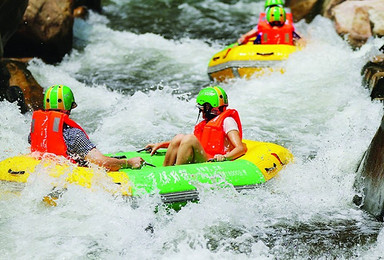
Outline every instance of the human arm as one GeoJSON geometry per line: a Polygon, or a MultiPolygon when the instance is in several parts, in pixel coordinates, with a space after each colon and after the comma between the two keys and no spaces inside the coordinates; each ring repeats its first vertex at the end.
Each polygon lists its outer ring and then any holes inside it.
{"type": "Polygon", "coordinates": [[[246,150],[245,144],[243,143],[238,130],[232,130],[227,133],[227,134],[229,141],[230,141],[234,148],[230,151],[228,152],[224,155],[220,154],[216,154],[214,157],[217,161],[232,160],[237,158],[245,154],[246,150]]]}
{"type": "Polygon", "coordinates": [[[144,160],[140,157],[136,157],[129,159],[121,159],[111,158],[103,155],[89,139],[83,131],[77,128],[68,128],[63,131],[63,136],[67,146],[67,153],[75,160],[81,164],[85,162],[83,161],[94,163],[100,166],[104,167],[108,170],[116,171],[121,168],[126,167],[139,168],[144,160]]]}
{"type": "Polygon", "coordinates": [[[253,29],[251,30],[245,34],[244,34],[239,38],[237,42],[241,45],[242,44],[248,42],[249,39],[255,36],[256,36],[257,32],[257,30],[253,29]]]}
{"type": "Polygon", "coordinates": [[[151,157],[158,149],[163,148],[168,148],[168,147],[170,143],[170,141],[164,141],[166,142],[161,142],[152,144],[152,143],[147,145],[145,148],[149,148],[151,152],[151,157]]]}
{"type": "Polygon", "coordinates": [[[128,159],[119,159],[106,156],[101,153],[97,148],[93,148],[85,157],[85,160],[103,167],[110,171],[116,171],[122,168],[140,168],[142,164],[145,161],[140,157],[135,157],[128,159]]]}

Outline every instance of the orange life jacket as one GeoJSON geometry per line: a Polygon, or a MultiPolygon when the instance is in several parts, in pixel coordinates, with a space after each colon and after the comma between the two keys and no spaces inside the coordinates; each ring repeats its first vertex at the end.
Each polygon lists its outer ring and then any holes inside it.
{"type": "MultiPolygon", "coordinates": [[[[294,25],[293,20],[292,13],[286,13],[286,23],[292,25],[292,26],[294,25]]],[[[261,24],[259,23],[267,21],[266,18],[266,14],[265,12],[261,12],[259,16],[259,20],[258,24],[261,24]]]]}
{"type": "Polygon", "coordinates": [[[80,129],[86,134],[84,130],[74,121],[69,118],[68,114],[57,111],[46,111],[38,110],[33,113],[31,127],[31,152],[50,153],[67,157],[69,159],[67,152],[67,147],[63,135],[63,128],[64,124],[65,124],[71,127],[80,129]]]}
{"type": "Polygon", "coordinates": [[[287,18],[285,24],[281,27],[272,27],[265,18],[265,12],[263,16],[262,13],[259,18],[259,22],[257,28],[258,35],[259,34],[261,34],[261,44],[284,44],[293,45],[293,33],[295,29],[293,24],[292,15],[293,14],[287,13],[287,18]]]}
{"type": "Polygon", "coordinates": [[[242,128],[239,115],[237,111],[233,109],[227,109],[219,115],[209,121],[204,120],[195,126],[194,134],[198,139],[202,145],[209,158],[211,158],[216,154],[225,154],[224,140],[225,141],[226,134],[223,129],[224,119],[228,117],[233,117],[238,125],[239,130],[240,138],[242,138],[242,128]]]}

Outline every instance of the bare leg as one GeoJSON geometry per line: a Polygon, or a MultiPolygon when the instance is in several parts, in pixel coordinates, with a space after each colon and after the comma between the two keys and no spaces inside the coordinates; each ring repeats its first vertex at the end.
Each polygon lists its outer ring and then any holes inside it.
{"type": "Polygon", "coordinates": [[[176,163],[174,164],[178,165],[190,163],[195,163],[204,162],[208,159],[206,154],[202,146],[198,140],[195,135],[189,134],[191,135],[185,135],[182,139],[179,145],[179,147],[177,152],[176,163]]]}
{"type": "Polygon", "coordinates": [[[175,164],[176,162],[177,155],[180,144],[184,136],[185,135],[179,134],[172,139],[168,147],[163,164],[163,166],[170,166],[175,164]]]}

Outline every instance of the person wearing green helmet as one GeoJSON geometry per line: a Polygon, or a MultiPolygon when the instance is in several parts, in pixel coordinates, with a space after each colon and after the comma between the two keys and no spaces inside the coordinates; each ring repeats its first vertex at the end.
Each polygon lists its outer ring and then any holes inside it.
{"type": "Polygon", "coordinates": [[[115,171],[125,167],[140,168],[144,160],[140,157],[136,157],[128,159],[121,159],[111,158],[103,155],[89,139],[88,135],[76,122],[69,118],[72,109],[77,107],[72,90],[68,87],[64,85],[55,85],[48,88],[44,95],[44,110],[35,110],[32,116],[31,131],[29,137],[29,141],[31,145],[31,152],[35,154],[39,157],[46,153],[51,153],[59,156],[63,156],[75,163],[84,166],[91,162],[110,170],[115,171]]]}
{"type": "Polygon", "coordinates": [[[168,148],[163,165],[166,166],[177,165],[189,163],[198,163],[205,162],[209,160],[222,161],[229,160],[233,160],[245,154],[246,150],[246,146],[242,141],[242,128],[238,112],[234,109],[228,109],[228,100],[226,92],[219,86],[203,88],[199,93],[196,99],[197,106],[199,109],[199,115],[203,114],[203,120],[195,126],[194,134],[178,134],[170,141],[162,142],[153,144],[149,144],[145,147],[150,150],[152,155],[160,148],[168,148]]]}
{"type": "Polygon", "coordinates": [[[292,21],[291,14],[288,15],[283,7],[277,4],[280,1],[274,0],[270,0],[272,1],[267,1],[269,5],[266,10],[266,13],[262,13],[260,16],[259,23],[255,27],[245,34],[242,35],[237,41],[239,45],[248,43],[251,38],[256,37],[256,39],[252,42],[255,44],[276,44],[299,45],[303,45],[303,41],[299,41],[301,38],[299,34],[295,32],[295,29],[292,21]]]}
{"type": "Polygon", "coordinates": [[[283,0],[266,0],[264,7],[265,9],[266,10],[271,7],[276,6],[284,7],[284,3],[285,4],[283,0]]]}

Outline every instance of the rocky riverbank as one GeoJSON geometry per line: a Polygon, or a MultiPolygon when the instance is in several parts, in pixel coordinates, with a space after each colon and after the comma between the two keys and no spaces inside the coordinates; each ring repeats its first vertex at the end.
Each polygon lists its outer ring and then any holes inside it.
{"type": "Polygon", "coordinates": [[[11,102],[17,101],[19,105],[21,112],[37,109],[42,107],[42,102],[43,90],[33,78],[33,76],[27,69],[26,62],[33,57],[38,57],[48,63],[55,63],[60,61],[72,49],[73,29],[73,25],[75,17],[80,17],[85,18],[89,9],[101,12],[101,0],[4,0],[0,5],[0,35],[1,39],[0,44],[0,101],[5,99],[11,102]]]}

